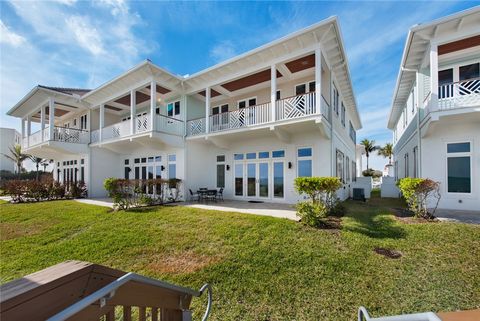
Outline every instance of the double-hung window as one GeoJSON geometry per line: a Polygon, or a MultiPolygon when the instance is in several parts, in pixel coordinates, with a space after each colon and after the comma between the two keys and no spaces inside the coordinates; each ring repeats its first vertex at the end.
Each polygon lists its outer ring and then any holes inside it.
{"type": "Polygon", "coordinates": [[[300,177],[311,177],[312,175],[312,148],[298,148],[297,153],[297,169],[298,167],[297,176],[300,177]]]}
{"type": "Polygon", "coordinates": [[[457,143],[447,143],[447,189],[448,193],[471,193],[471,144],[470,142],[461,142],[457,143]]]}

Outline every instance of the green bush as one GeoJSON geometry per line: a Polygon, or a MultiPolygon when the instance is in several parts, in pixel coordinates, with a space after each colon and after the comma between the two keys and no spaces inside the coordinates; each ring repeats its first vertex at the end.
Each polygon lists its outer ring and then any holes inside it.
{"type": "Polygon", "coordinates": [[[427,178],[412,178],[409,177],[398,180],[397,185],[407,203],[409,210],[413,212],[415,217],[419,218],[420,217],[428,219],[432,218],[440,200],[439,183],[427,178]],[[436,203],[431,212],[428,211],[427,204],[432,200],[436,202],[436,203]]]}
{"type": "Polygon", "coordinates": [[[320,226],[323,218],[327,217],[327,210],[323,204],[319,203],[313,203],[309,201],[301,202],[296,204],[297,215],[301,218],[301,222],[309,226],[316,227],[320,226]]]}
{"type": "Polygon", "coordinates": [[[334,215],[339,216],[343,214],[343,206],[340,206],[335,192],[343,185],[338,177],[300,177],[295,179],[294,183],[296,192],[308,195],[309,201],[300,203],[297,206],[297,212],[305,224],[315,223],[316,224],[311,226],[319,226],[317,221],[330,215],[334,215]],[[307,217],[304,222],[303,217],[307,217]],[[313,216],[317,217],[314,219],[311,217],[313,216]]]}
{"type": "Polygon", "coordinates": [[[16,203],[36,201],[43,201],[68,198],[76,198],[85,197],[87,193],[86,185],[82,182],[70,183],[68,186],[59,182],[55,181],[50,177],[46,176],[42,176],[40,180],[10,180],[5,182],[4,187],[4,194],[12,196],[12,201],[16,203]]]}

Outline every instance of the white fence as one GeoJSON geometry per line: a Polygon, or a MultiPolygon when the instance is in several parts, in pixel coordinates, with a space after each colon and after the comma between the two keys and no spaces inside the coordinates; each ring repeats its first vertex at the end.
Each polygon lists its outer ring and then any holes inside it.
{"type": "Polygon", "coordinates": [[[381,197],[396,198],[400,197],[400,192],[396,185],[395,178],[386,176],[382,178],[381,191],[381,197]]]}

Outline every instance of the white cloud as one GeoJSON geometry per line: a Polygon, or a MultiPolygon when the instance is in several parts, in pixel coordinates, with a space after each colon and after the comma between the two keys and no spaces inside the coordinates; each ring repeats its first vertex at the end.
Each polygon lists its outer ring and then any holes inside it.
{"type": "Polygon", "coordinates": [[[74,5],[77,1],[78,0],[54,0],[54,2],[57,2],[64,5],[70,6],[74,5]]]}
{"type": "Polygon", "coordinates": [[[77,41],[79,45],[83,47],[89,51],[94,55],[99,55],[104,53],[103,45],[101,37],[95,27],[92,27],[87,18],[78,16],[72,16],[66,19],[66,23],[70,31],[74,34],[77,41]]]}
{"type": "Polygon", "coordinates": [[[0,33],[1,37],[0,38],[0,42],[4,43],[17,47],[21,45],[25,42],[25,38],[19,35],[12,31],[0,20],[0,33]]]}
{"type": "Polygon", "coordinates": [[[226,40],[218,43],[213,47],[211,49],[209,54],[212,59],[216,62],[219,62],[224,61],[236,55],[236,50],[234,45],[232,41],[228,40],[226,40]]]}

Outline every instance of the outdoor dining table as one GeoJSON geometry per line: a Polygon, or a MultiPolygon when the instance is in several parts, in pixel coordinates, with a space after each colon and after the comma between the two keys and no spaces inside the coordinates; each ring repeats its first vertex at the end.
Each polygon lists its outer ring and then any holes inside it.
{"type": "Polygon", "coordinates": [[[215,189],[200,189],[196,191],[199,197],[198,200],[200,201],[203,199],[207,199],[209,198],[205,196],[213,195],[213,200],[216,200],[217,190],[215,189]]]}

